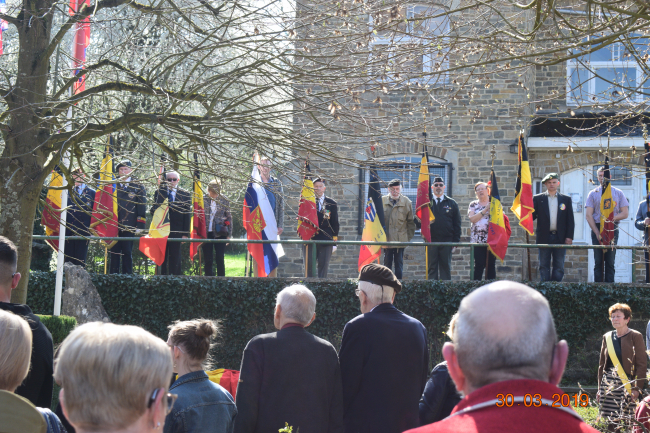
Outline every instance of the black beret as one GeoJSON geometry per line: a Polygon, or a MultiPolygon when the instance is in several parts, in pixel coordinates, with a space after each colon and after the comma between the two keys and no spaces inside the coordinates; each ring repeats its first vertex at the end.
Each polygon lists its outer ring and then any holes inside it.
{"type": "Polygon", "coordinates": [[[375,263],[371,263],[364,266],[361,270],[359,276],[359,281],[364,281],[379,285],[384,285],[392,287],[395,291],[395,293],[401,292],[402,286],[399,280],[395,276],[391,269],[375,263]]]}
{"type": "Polygon", "coordinates": [[[434,178],[433,183],[443,183],[443,184],[445,183],[443,178],[438,176],[434,178]]]}
{"type": "Polygon", "coordinates": [[[388,183],[388,187],[399,186],[401,185],[400,180],[398,179],[393,179],[388,183]]]}
{"type": "Polygon", "coordinates": [[[116,170],[119,170],[120,167],[132,167],[132,164],[130,160],[123,160],[116,166],[116,170]]]}

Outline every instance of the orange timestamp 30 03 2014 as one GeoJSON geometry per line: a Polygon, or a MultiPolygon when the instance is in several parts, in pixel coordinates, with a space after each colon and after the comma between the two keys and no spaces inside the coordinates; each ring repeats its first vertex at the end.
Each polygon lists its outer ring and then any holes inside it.
{"type": "Polygon", "coordinates": [[[496,394],[496,407],[511,407],[515,406],[536,407],[541,407],[545,406],[561,408],[562,407],[585,407],[589,406],[589,395],[584,393],[571,395],[567,394],[561,394],[557,393],[552,395],[552,400],[546,399],[539,394],[526,394],[523,396],[513,396],[513,394],[496,394]]]}

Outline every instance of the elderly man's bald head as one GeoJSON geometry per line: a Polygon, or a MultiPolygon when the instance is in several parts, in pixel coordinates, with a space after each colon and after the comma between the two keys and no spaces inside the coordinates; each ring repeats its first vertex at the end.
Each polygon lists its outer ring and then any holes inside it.
{"type": "Polygon", "coordinates": [[[556,333],[548,302],[539,292],[525,285],[509,281],[500,281],[482,287],[471,293],[463,299],[453,325],[451,335],[459,365],[469,384],[474,389],[499,381],[514,379],[535,379],[548,381],[556,340],[556,333]]]}

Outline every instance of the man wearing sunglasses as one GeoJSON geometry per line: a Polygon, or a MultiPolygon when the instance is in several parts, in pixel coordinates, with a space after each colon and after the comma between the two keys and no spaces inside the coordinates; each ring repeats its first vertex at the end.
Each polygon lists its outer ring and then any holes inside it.
{"type": "MultiPolygon", "coordinates": [[[[461,231],[461,219],[459,209],[455,200],[444,194],[446,188],[445,183],[442,177],[435,177],[433,184],[433,199],[431,205],[435,219],[430,225],[431,237],[431,242],[459,242],[461,231]]],[[[428,278],[435,280],[451,280],[451,258],[452,254],[455,249],[451,246],[428,246],[428,278]]]]}
{"type": "MultiPolygon", "coordinates": [[[[169,206],[170,233],[169,238],[180,238],[187,239],[190,234],[190,223],[192,215],[191,200],[191,196],[188,191],[179,187],[180,176],[178,172],[174,171],[170,171],[165,174],[166,182],[162,183],[155,196],[155,202],[150,211],[153,216],[158,207],[167,199],[169,206]]],[[[180,250],[181,242],[167,242],[164,261],[160,268],[161,275],[182,275],[180,250]]]]}

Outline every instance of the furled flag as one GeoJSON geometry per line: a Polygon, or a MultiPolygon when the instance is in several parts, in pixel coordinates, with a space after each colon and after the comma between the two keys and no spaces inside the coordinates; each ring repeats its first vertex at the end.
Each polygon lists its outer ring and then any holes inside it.
{"type": "Polygon", "coordinates": [[[511,210],[519,220],[519,225],[527,231],[530,235],[534,235],[534,228],[532,215],[534,210],[532,188],[532,181],[528,157],[527,148],[523,139],[523,135],[520,135],[518,142],[518,158],[519,162],[517,179],[515,193],[515,198],[511,210]]]}
{"type": "MultiPolygon", "coordinates": [[[[255,153],[251,180],[246,191],[243,212],[243,220],[248,240],[278,240],[277,225],[273,209],[266,194],[259,171],[259,156],[255,153]]],[[[248,243],[247,248],[257,265],[257,276],[265,277],[278,267],[278,259],[284,255],[283,249],[280,244],[258,243],[248,243]]]]}
{"type": "MultiPolygon", "coordinates": [[[[103,237],[118,237],[118,215],[117,186],[113,170],[112,137],[109,135],[109,143],[106,147],[105,154],[100,166],[100,170],[99,185],[96,191],[90,226],[90,231],[94,236],[103,237]]],[[[111,248],[118,242],[106,240],[107,248],[111,248]]]]}
{"type": "Polygon", "coordinates": [[[167,241],[170,233],[169,210],[168,198],[165,199],[156,210],[153,216],[148,235],[140,238],[139,245],[139,250],[145,255],[151,259],[160,267],[164,261],[167,241]]]}
{"type": "Polygon", "coordinates": [[[432,196],[429,169],[428,152],[424,151],[422,157],[418,181],[416,204],[416,215],[421,223],[421,233],[426,242],[431,242],[430,224],[436,219],[431,208],[432,196]]]}
{"type": "MultiPolygon", "coordinates": [[[[57,165],[53,171],[46,198],[45,207],[42,213],[42,219],[41,223],[45,228],[46,236],[59,236],[60,226],[60,214],[63,207],[62,203],[63,183],[63,177],[57,165]]],[[[47,240],[47,243],[56,251],[58,251],[58,240],[47,240]]]]}
{"type": "MultiPolygon", "coordinates": [[[[379,179],[373,169],[370,173],[369,195],[364,214],[364,227],[361,241],[382,242],[387,242],[387,237],[384,229],[383,206],[380,191],[379,179]]],[[[361,245],[358,263],[359,272],[363,266],[364,266],[378,259],[381,253],[381,245],[361,245]]]]}
{"type": "MultiPolygon", "coordinates": [[[[195,169],[194,178],[193,205],[192,204],[193,215],[190,226],[190,234],[191,239],[207,239],[207,231],[205,218],[204,199],[200,178],[199,171],[195,169]]],[[[192,261],[196,256],[201,243],[193,242],[190,245],[190,257],[192,261]]]]}
{"type": "Polygon", "coordinates": [[[215,370],[209,371],[205,371],[210,381],[218,384],[224,388],[232,395],[233,399],[237,398],[236,397],[236,392],[239,381],[240,375],[240,371],[221,368],[215,370]]]}
{"type": "Polygon", "coordinates": [[[601,245],[611,245],[614,241],[615,229],[615,225],[613,220],[614,216],[614,209],[616,204],[613,199],[611,188],[611,177],[608,156],[605,157],[604,176],[604,186],[602,186],[602,192],[600,206],[600,225],[601,245]]]}
{"type": "Polygon", "coordinates": [[[494,170],[492,169],[490,179],[490,216],[488,228],[488,234],[487,243],[490,251],[503,262],[508,248],[508,241],[510,237],[510,227],[506,217],[503,211],[494,170]]]}
{"type": "MultiPolygon", "coordinates": [[[[73,75],[78,75],[84,68],[86,60],[86,50],[89,45],[90,39],[90,19],[87,17],[75,24],[75,28],[72,51],[73,63],[73,75]]],[[[70,4],[69,13],[72,16],[81,11],[84,5],[90,6],[90,0],[71,0],[70,4]]],[[[85,84],[86,76],[83,74],[73,86],[73,93],[76,94],[85,90],[85,84]]]]}
{"type": "Polygon", "coordinates": [[[305,161],[305,172],[302,191],[300,197],[298,217],[298,225],[297,232],[303,240],[309,240],[317,233],[319,228],[317,210],[315,195],[309,162],[305,161]]]}
{"type": "MultiPolygon", "coordinates": [[[[3,53],[3,32],[7,30],[8,30],[8,22],[4,20],[0,19],[0,55],[4,54],[3,53]]],[[[2,14],[6,14],[6,0],[0,0],[0,13],[2,14]]]]}
{"type": "MultiPolygon", "coordinates": [[[[645,140],[644,145],[645,156],[644,158],[645,162],[646,176],[646,217],[650,217],[650,144],[645,140]]],[[[646,269],[646,283],[650,283],[650,262],[649,257],[647,251],[645,255],[646,269]]],[[[645,238],[647,239],[650,235],[650,229],[647,225],[645,228],[645,238]]]]}

